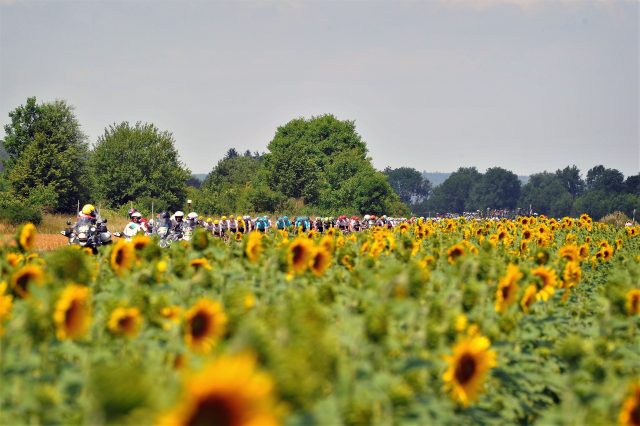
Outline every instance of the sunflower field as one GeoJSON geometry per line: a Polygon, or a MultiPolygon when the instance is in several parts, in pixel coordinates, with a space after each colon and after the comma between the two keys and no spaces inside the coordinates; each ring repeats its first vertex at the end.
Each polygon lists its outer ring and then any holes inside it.
{"type": "Polygon", "coordinates": [[[15,246],[0,247],[0,424],[319,425],[424,424],[640,424],[640,227],[618,228],[595,222],[585,215],[578,218],[521,217],[513,221],[447,220],[401,225],[391,229],[378,228],[347,235],[335,231],[290,235],[282,231],[239,235],[226,243],[200,230],[192,240],[161,249],[149,236],[117,242],[96,256],[71,246],[41,253],[32,251],[35,229],[31,224],[19,229],[15,246]]]}

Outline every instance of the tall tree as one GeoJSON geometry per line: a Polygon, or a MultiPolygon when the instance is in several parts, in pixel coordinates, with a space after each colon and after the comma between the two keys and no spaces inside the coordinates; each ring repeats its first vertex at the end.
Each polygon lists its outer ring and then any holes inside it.
{"type": "Polygon", "coordinates": [[[510,171],[499,167],[494,167],[487,170],[478,183],[473,188],[469,196],[469,201],[466,205],[467,210],[473,210],[478,209],[483,210],[487,208],[500,209],[515,209],[521,192],[521,185],[517,175],[510,171]]]}
{"type": "Polygon", "coordinates": [[[465,206],[472,190],[482,176],[475,167],[470,167],[466,168],[462,167],[453,173],[440,185],[433,190],[433,194],[428,200],[427,206],[424,210],[431,210],[442,213],[449,212],[461,213],[465,210],[465,206]]]}
{"type": "Polygon", "coordinates": [[[624,175],[616,169],[606,168],[602,165],[599,165],[594,167],[587,172],[586,184],[588,190],[597,190],[612,193],[619,193],[624,191],[624,175]]]}
{"type": "Polygon", "coordinates": [[[556,174],[545,172],[531,175],[528,182],[523,186],[519,204],[525,214],[528,214],[530,209],[537,213],[555,217],[560,217],[570,215],[573,203],[572,195],[562,178],[556,174]]]}
{"type": "Polygon", "coordinates": [[[13,191],[18,197],[28,198],[33,194],[49,193],[47,198],[53,201],[52,209],[58,211],[73,211],[77,200],[85,200],[87,193],[86,161],[88,148],[86,137],[83,133],[70,105],[61,100],[47,103],[37,104],[36,97],[27,98],[27,103],[10,112],[11,123],[5,126],[5,138],[3,142],[8,158],[5,164],[8,168],[8,180],[13,191]]]}
{"type": "Polygon", "coordinates": [[[167,207],[173,209],[182,208],[186,197],[186,183],[190,176],[190,172],[180,161],[172,134],[158,129],[152,124],[143,124],[139,122],[132,126],[127,122],[109,126],[98,140],[91,153],[89,164],[93,183],[93,189],[96,199],[101,200],[112,206],[118,206],[144,198],[164,200],[167,207]]]}
{"type": "Polygon", "coordinates": [[[585,189],[585,184],[584,180],[580,177],[580,170],[574,165],[572,166],[568,166],[561,170],[559,168],[556,172],[556,175],[560,180],[563,186],[570,194],[574,199],[583,193],[585,189]]]}
{"type": "Polygon", "coordinates": [[[284,195],[289,198],[302,198],[305,203],[318,206],[328,210],[337,209],[356,210],[362,212],[367,208],[377,209],[381,198],[389,207],[399,200],[386,180],[385,176],[375,171],[367,154],[367,146],[356,131],[354,122],[339,120],[331,114],[317,117],[295,119],[278,128],[275,136],[268,146],[270,152],[264,155],[264,179],[271,189],[284,195]],[[362,186],[371,188],[370,199],[366,200],[367,195],[360,190],[356,193],[345,188],[353,188],[354,182],[359,182],[362,186]],[[386,185],[386,189],[381,188],[386,185]]]}
{"type": "Polygon", "coordinates": [[[388,179],[389,183],[400,198],[403,203],[410,205],[418,203],[428,196],[431,191],[431,184],[417,169],[406,167],[402,167],[394,169],[387,167],[384,172],[388,179]]]}

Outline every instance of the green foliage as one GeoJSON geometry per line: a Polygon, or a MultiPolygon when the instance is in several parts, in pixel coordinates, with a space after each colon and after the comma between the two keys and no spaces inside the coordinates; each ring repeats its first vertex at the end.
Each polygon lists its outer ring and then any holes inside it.
{"type": "Polygon", "coordinates": [[[33,97],[27,100],[27,104],[19,107],[9,113],[12,122],[4,127],[6,135],[3,144],[9,157],[6,163],[8,167],[8,180],[13,192],[19,197],[30,199],[32,190],[38,192],[32,197],[47,203],[56,202],[48,207],[56,211],[67,212],[73,211],[77,201],[87,197],[86,161],[87,151],[86,136],[81,132],[79,123],[73,113],[73,108],[64,101],[58,101],[38,105],[33,97]],[[53,191],[55,196],[48,194],[43,198],[43,191],[53,191]]]}
{"type": "Polygon", "coordinates": [[[15,225],[30,222],[38,225],[42,220],[42,215],[41,211],[27,204],[19,199],[16,199],[9,194],[5,193],[0,193],[0,221],[7,222],[15,225]]]}
{"type": "Polygon", "coordinates": [[[450,212],[461,213],[465,210],[465,206],[473,188],[482,176],[474,166],[467,168],[460,168],[449,176],[443,183],[434,189],[433,194],[428,203],[427,208],[438,212],[450,212]]]}
{"type": "Polygon", "coordinates": [[[601,165],[599,165],[592,168],[587,172],[586,181],[587,190],[593,190],[604,191],[610,193],[621,193],[624,189],[624,177],[621,172],[615,169],[606,168],[601,165]]]}
{"type": "Polygon", "coordinates": [[[400,198],[400,201],[408,205],[417,204],[429,196],[432,188],[431,183],[416,169],[407,167],[403,167],[392,169],[388,167],[384,170],[384,174],[387,176],[389,183],[400,198]]]}
{"type": "Polygon", "coordinates": [[[529,213],[529,206],[537,213],[553,217],[561,217],[570,215],[573,203],[572,196],[570,192],[566,189],[561,178],[557,174],[547,173],[542,173],[531,175],[527,184],[523,186],[519,205],[522,211],[529,213]]]}
{"type": "Polygon", "coordinates": [[[139,122],[132,126],[127,121],[116,125],[111,125],[98,140],[91,153],[89,163],[94,197],[114,207],[144,198],[164,199],[170,209],[177,209],[182,207],[186,199],[186,183],[190,176],[190,171],[180,162],[172,134],[166,131],[161,131],[152,124],[144,124],[139,122]]]}
{"type": "Polygon", "coordinates": [[[580,177],[580,170],[574,165],[572,166],[568,166],[561,170],[557,170],[556,173],[561,182],[563,187],[570,193],[573,199],[580,195],[584,192],[585,188],[585,184],[584,180],[580,177]]]}
{"type": "Polygon", "coordinates": [[[308,119],[295,119],[278,129],[274,138],[268,145],[269,152],[264,157],[264,180],[273,191],[281,193],[287,198],[302,199],[305,204],[316,206],[325,211],[342,209],[356,211],[360,213],[375,213],[396,201],[397,196],[390,187],[385,176],[375,171],[366,155],[367,151],[366,144],[356,132],[354,122],[337,120],[332,114],[308,119]]]}
{"type": "Polygon", "coordinates": [[[632,194],[620,193],[611,193],[596,189],[587,191],[581,196],[577,198],[574,204],[573,211],[580,211],[585,212],[597,220],[610,213],[617,211],[621,211],[631,218],[634,209],[640,211],[640,197],[632,194]]]}
{"type": "Polygon", "coordinates": [[[488,208],[495,209],[515,209],[521,192],[520,181],[515,173],[499,167],[488,168],[479,181],[473,188],[469,196],[469,201],[465,206],[467,210],[474,210],[478,209],[483,210],[488,208]]]}

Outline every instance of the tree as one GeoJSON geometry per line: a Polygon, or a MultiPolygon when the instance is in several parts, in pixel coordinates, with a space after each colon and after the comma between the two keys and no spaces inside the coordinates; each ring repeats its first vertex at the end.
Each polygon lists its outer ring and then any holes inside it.
{"type": "Polygon", "coordinates": [[[190,176],[190,172],[181,162],[174,146],[174,140],[171,133],[157,129],[153,124],[143,124],[139,122],[132,126],[127,122],[111,125],[98,140],[91,153],[89,165],[93,182],[93,192],[96,198],[114,207],[144,198],[164,200],[169,209],[181,209],[186,199],[186,183],[190,176]]]}
{"type": "Polygon", "coordinates": [[[211,189],[216,189],[226,185],[244,185],[254,180],[260,168],[261,160],[250,155],[239,156],[235,155],[228,155],[229,152],[236,151],[232,147],[225,157],[219,161],[206,178],[202,186],[211,189]]]}
{"type": "Polygon", "coordinates": [[[449,212],[462,213],[465,209],[465,205],[473,188],[482,176],[474,166],[467,168],[460,168],[449,176],[443,183],[435,188],[432,195],[428,200],[427,206],[422,210],[431,210],[442,213],[449,212]]]}
{"type": "Polygon", "coordinates": [[[619,193],[624,191],[624,175],[616,169],[605,168],[602,164],[594,167],[587,172],[586,185],[588,190],[596,190],[614,193],[619,193]]]}
{"type": "Polygon", "coordinates": [[[587,191],[575,201],[573,211],[574,215],[585,213],[598,220],[608,214],[617,211],[623,211],[627,216],[631,217],[634,209],[640,209],[640,197],[631,194],[623,193],[612,193],[599,189],[587,191]]]}
{"type": "Polygon", "coordinates": [[[402,167],[394,169],[387,167],[384,172],[388,179],[390,185],[398,195],[403,203],[410,205],[418,203],[427,197],[431,191],[431,184],[428,179],[423,178],[423,175],[417,169],[406,167],[402,167]]]}
{"type": "Polygon", "coordinates": [[[580,177],[580,171],[574,164],[572,167],[568,166],[561,170],[559,168],[556,172],[556,176],[560,179],[561,183],[565,189],[569,192],[573,199],[574,199],[583,193],[585,189],[585,184],[584,180],[580,177]]]}
{"type": "Polygon", "coordinates": [[[520,181],[515,173],[499,167],[494,167],[487,170],[478,183],[473,188],[469,196],[469,202],[465,205],[469,211],[477,209],[482,210],[489,208],[496,209],[513,209],[516,207],[521,191],[520,181]]]}
{"type": "Polygon", "coordinates": [[[368,157],[366,145],[356,131],[354,121],[340,121],[331,114],[318,117],[294,119],[285,125],[278,128],[274,138],[268,145],[269,153],[264,155],[264,180],[273,191],[278,192],[289,198],[301,199],[307,204],[329,210],[361,211],[367,207],[378,209],[380,204],[390,205],[398,199],[383,174],[377,175],[368,157]],[[366,193],[354,186],[357,182],[372,189],[367,202],[366,193]],[[385,198],[384,203],[380,202],[380,197],[385,198]]]}
{"type": "Polygon", "coordinates": [[[570,215],[573,204],[572,196],[562,177],[552,173],[543,172],[531,175],[528,182],[522,189],[519,205],[523,210],[528,215],[530,207],[534,212],[555,217],[560,217],[570,215]]]}
{"type": "Polygon", "coordinates": [[[9,183],[13,193],[19,197],[27,199],[34,193],[33,199],[48,199],[56,205],[47,206],[56,211],[65,212],[75,211],[77,201],[85,200],[87,196],[87,186],[86,163],[88,147],[85,136],[80,129],[80,125],[73,112],[73,108],[64,101],[36,104],[36,97],[28,98],[26,105],[17,108],[9,114],[12,122],[5,126],[5,137],[3,144],[8,155],[6,163],[9,183]],[[42,198],[42,194],[48,195],[42,198]]]}
{"type": "Polygon", "coordinates": [[[640,197],[640,173],[635,175],[629,176],[627,177],[624,183],[625,189],[625,191],[631,194],[639,195],[640,197]]]}

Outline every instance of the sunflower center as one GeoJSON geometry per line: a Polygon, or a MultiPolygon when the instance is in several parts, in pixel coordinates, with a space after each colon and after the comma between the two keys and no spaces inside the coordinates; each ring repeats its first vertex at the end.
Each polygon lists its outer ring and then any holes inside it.
{"type": "Polygon", "coordinates": [[[74,332],[80,329],[82,321],[82,306],[80,302],[76,300],[74,300],[66,311],[65,314],[65,325],[66,329],[73,333],[74,332]]]}
{"type": "Polygon", "coordinates": [[[118,325],[120,329],[126,332],[129,332],[133,330],[134,326],[134,320],[132,316],[128,315],[126,315],[118,320],[118,325]]]}
{"type": "Polygon", "coordinates": [[[472,355],[465,353],[460,359],[456,367],[455,372],[455,377],[457,382],[463,385],[470,381],[473,377],[477,366],[476,361],[472,355]]]}
{"type": "Polygon", "coordinates": [[[632,411],[631,409],[630,416],[630,424],[635,425],[640,425],[640,404],[636,404],[632,411]]]}
{"type": "Polygon", "coordinates": [[[186,424],[190,426],[234,426],[239,424],[240,420],[238,414],[228,400],[218,395],[212,395],[205,399],[201,400],[198,404],[194,413],[188,420],[186,424]]]}
{"type": "Polygon", "coordinates": [[[115,260],[115,264],[119,266],[122,266],[124,257],[123,250],[117,250],[116,253],[115,260]]]}
{"type": "Polygon", "coordinates": [[[299,263],[303,260],[304,256],[304,250],[301,246],[297,246],[293,248],[293,260],[294,264],[298,264],[299,263]]]}
{"type": "Polygon", "coordinates": [[[25,273],[17,278],[16,283],[17,287],[24,293],[28,293],[28,285],[32,278],[33,278],[31,274],[29,273],[25,273]]]}
{"type": "Polygon", "coordinates": [[[640,309],[640,297],[639,295],[636,295],[632,296],[630,305],[631,309],[631,313],[635,313],[639,311],[640,309]]]}
{"type": "Polygon", "coordinates": [[[501,288],[501,290],[503,300],[507,300],[509,296],[511,286],[509,285],[507,285],[501,288]]]}
{"type": "Polygon", "coordinates": [[[204,312],[200,311],[193,317],[190,324],[191,326],[191,334],[194,339],[200,339],[204,337],[208,334],[210,326],[210,319],[208,315],[204,312]]]}

